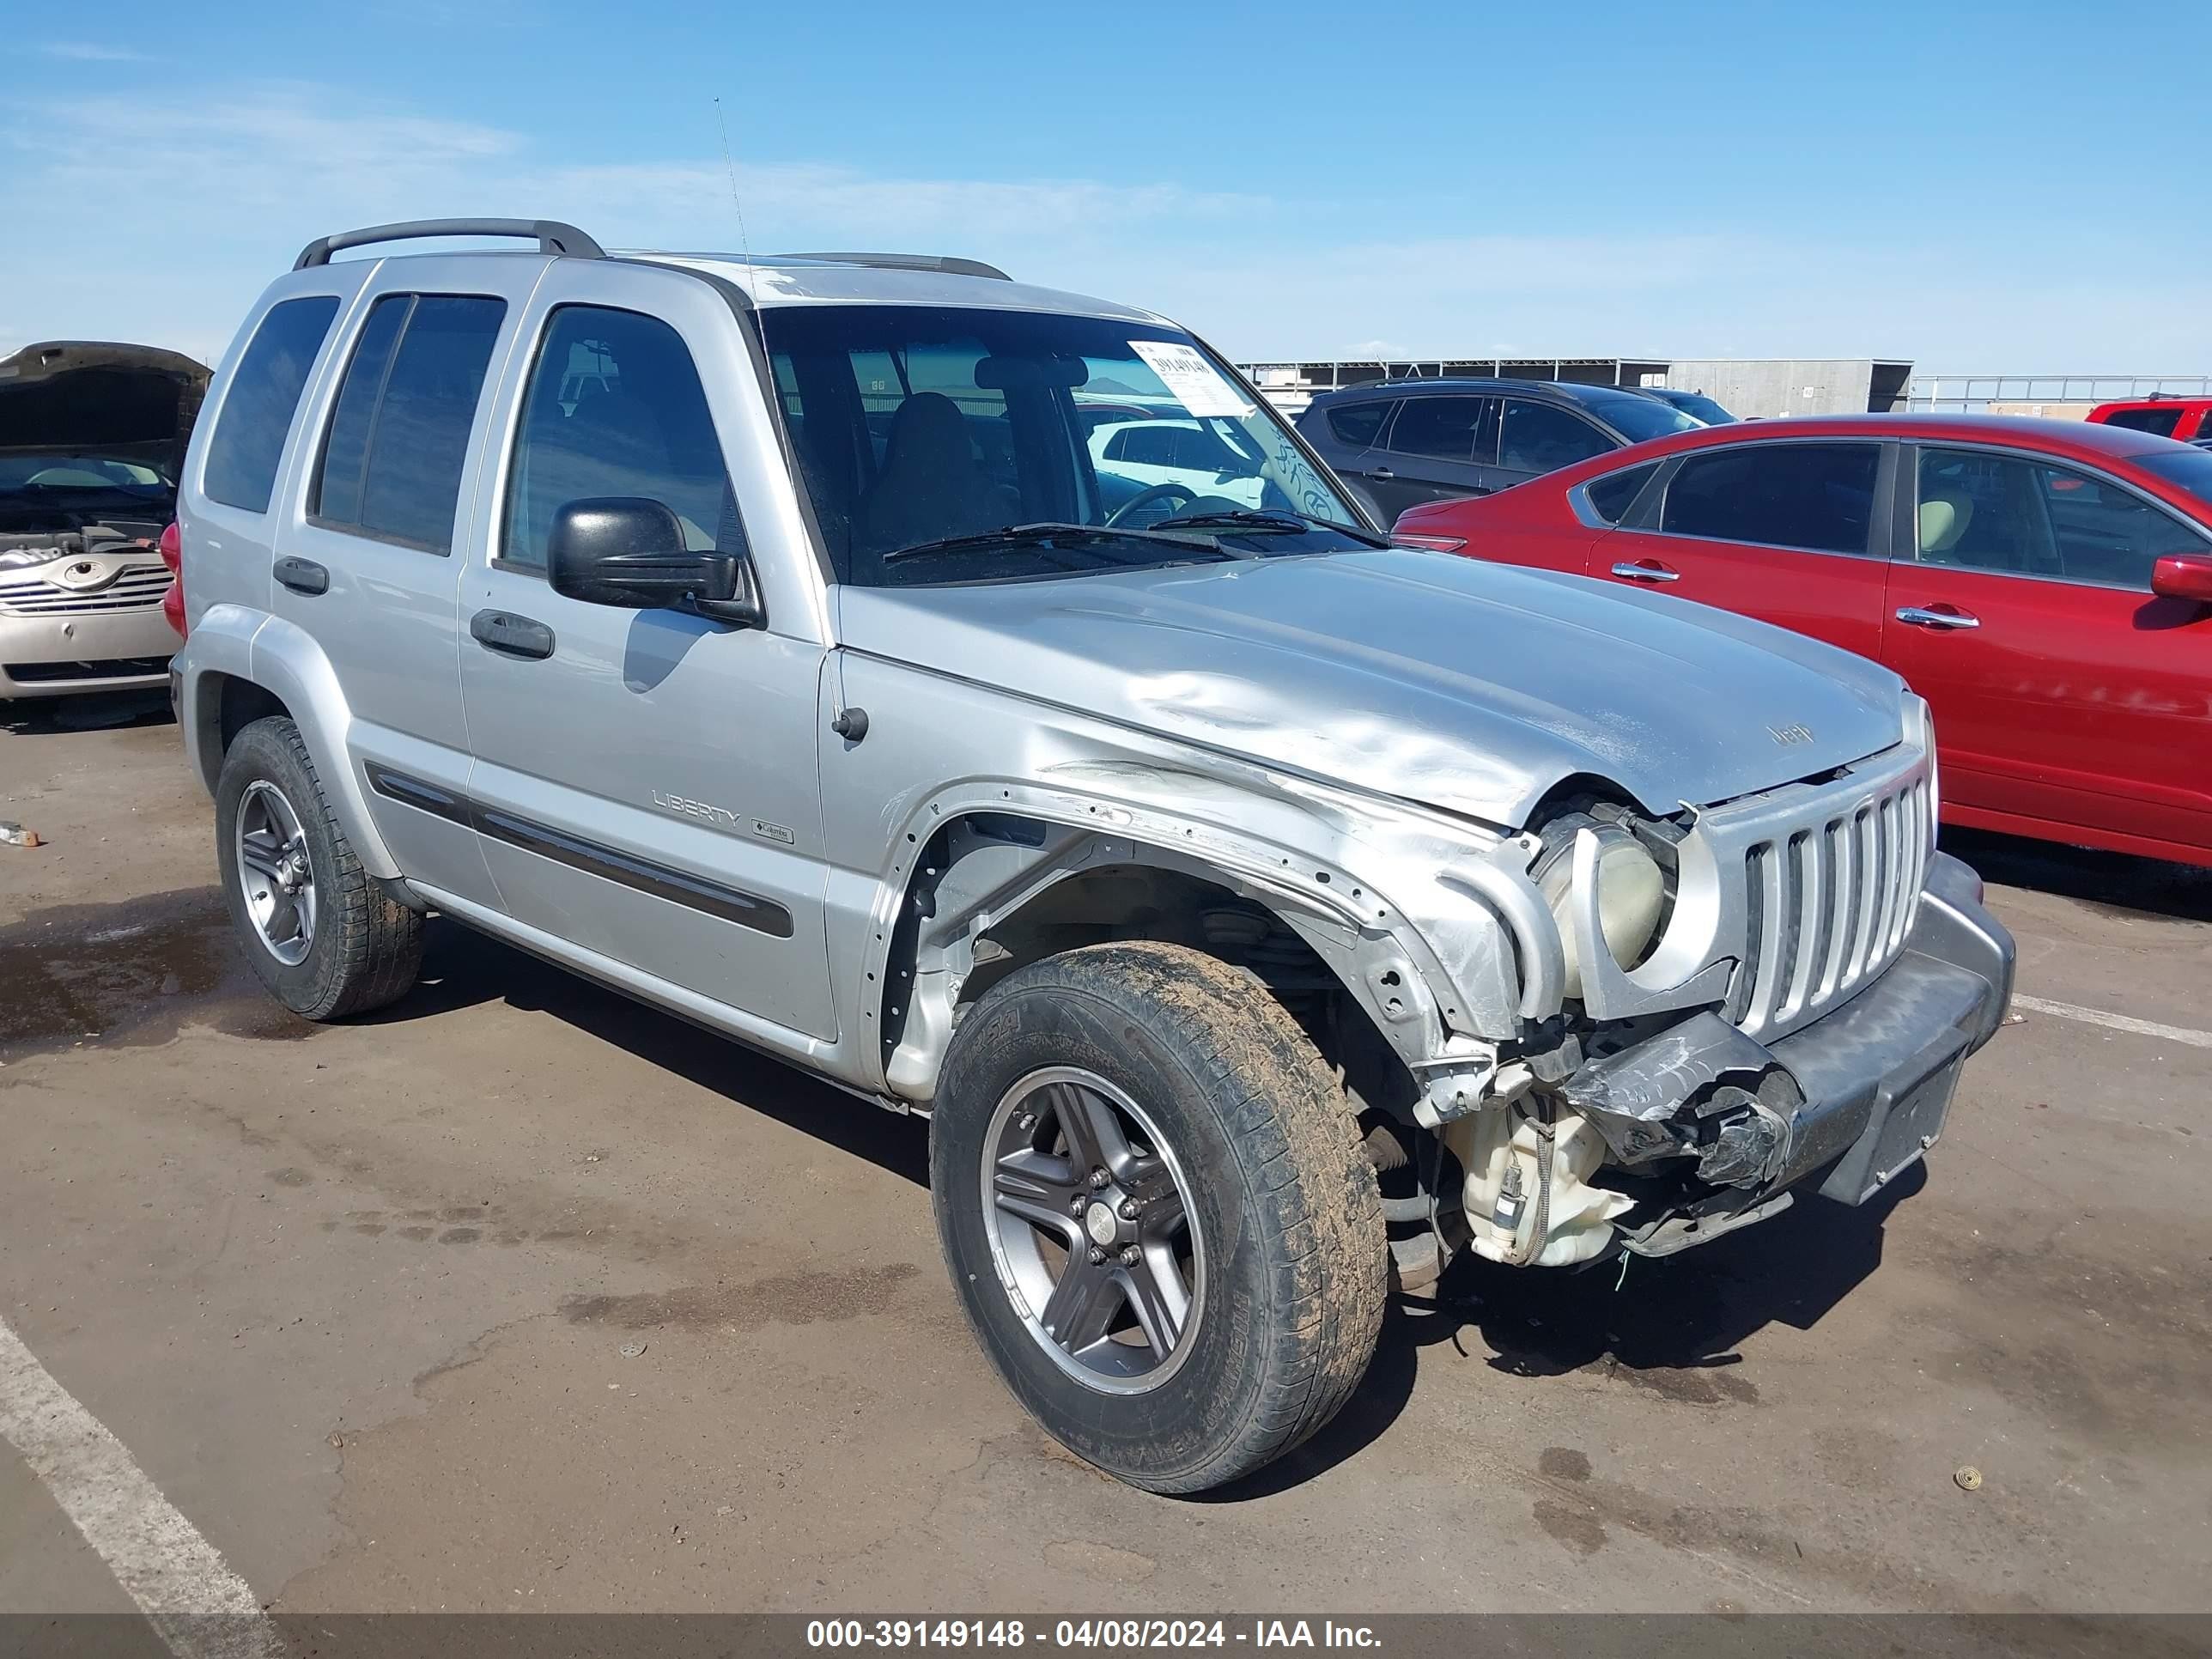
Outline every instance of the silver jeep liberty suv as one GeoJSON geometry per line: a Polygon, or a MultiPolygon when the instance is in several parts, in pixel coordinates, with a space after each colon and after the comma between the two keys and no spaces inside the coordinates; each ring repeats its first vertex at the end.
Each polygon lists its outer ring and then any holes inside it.
{"type": "Polygon", "coordinates": [[[1015,283],[974,261],[895,255],[614,254],[554,222],[436,220],[315,241],[255,305],[215,379],[180,483],[188,641],[175,666],[185,743],[215,802],[221,873],[245,948],[275,997],[311,1019],[343,1018],[407,993],[430,913],[491,933],[930,1124],[933,1198],[955,1288],[981,1343],[1021,1402],[1073,1451],[1140,1486],[1191,1492],[1243,1476],[1312,1435],[1359,1382],[1391,1285],[1422,1285],[1458,1251],[1529,1269],[1674,1252],[1773,1214],[1798,1197],[1861,1204],[1936,1139],[1966,1060],[2002,1022],[2014,953],[1967,867],[1936,852],[1936,781],[1926,706],[1875,665],[1750,621],[1606,584],[1388,546],[1310,449],[1212,349],[1158,315],[1015,283]],[[532,238],[535,248],[332,259],[338,250],[449,235],[532,238]]]}

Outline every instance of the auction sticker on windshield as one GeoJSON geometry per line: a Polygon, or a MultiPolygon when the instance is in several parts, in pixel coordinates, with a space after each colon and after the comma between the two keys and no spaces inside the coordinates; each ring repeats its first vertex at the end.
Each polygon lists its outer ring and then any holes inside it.
{"type": "Polygon", "coordinates": [[[1194,346],[1179,343],[1133,340],[1129,345],[1157,374],[1170,392],[1194,416],[1244,417],[1253,413],[1253,408],[1194,346]]]}

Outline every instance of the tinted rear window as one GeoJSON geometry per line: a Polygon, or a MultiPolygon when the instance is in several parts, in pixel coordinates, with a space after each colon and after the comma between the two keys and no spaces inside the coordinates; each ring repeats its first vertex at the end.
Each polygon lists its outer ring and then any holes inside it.
{"type": "Polygon", "coordinates": [[[1727,447],[1698,453],[1686,459],[1668,486],[1660,527],[1664,532],[1711,539],[1843,553],[1866,553],[1880,451],[1875,443],[1810,443],[1796,442],[1727,447]]]}
{"type": "Polygon", "coordinates": [[[1407,401],[1392,429],[1389,447],[1395,452],[1461,462],[1474,460],[1478,429],[1484,424],[1485,406],[1495,401],[1477,397],[1419,397],[1407,401]]]}
{"type": "Polygon", "coordinates": [[[309,509],[318,522],[441,553],[448,552],[468,443],[491,351],[505,313],[505,301],[488,297],[393,295],[377,300],[363,328],[334,408],[309,509]]]}
{"type": "Polygon", "coordinates": [[[2179,427],[2183,411],[2178,408],[2139,408],[2118,410],[2106,416],[2104,424],[2164,436],[2172,436],[2179,427]]]}
{"type": "Polygon", "coordinates": [[[1365,447],[1373,444],[1391,404],[1387,402],[1369,402],[1332,408],[1327,411],[1327,422],[1330,433],[1338,442],[1358,447],[1365,447]]]}
{"type": "Polygon", "coordinates": [[[283,301],[268,312],[240,360],[223,402],[209,447],[204,474],[204,492],[215,501],[258,514],[267,511],[284,444],[309,372],[338,310],[336,297],[318,295],[283,301]]]}

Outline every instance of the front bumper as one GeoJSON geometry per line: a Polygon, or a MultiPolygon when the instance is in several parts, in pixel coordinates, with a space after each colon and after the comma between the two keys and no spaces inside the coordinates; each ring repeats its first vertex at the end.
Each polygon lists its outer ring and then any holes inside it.
{"type": "Polygon", "coordinates": [[[1668,1255],[1779,1212],[1797,1192],[1810,1191],[1847,1205],[1863,1204],[1923,1155],[1942,1133],[1964,1062],[2002,1027],[2012,994],[2015,953],[2010,933],[1983,907],[1981,879],[1961,861],[1939,854],[1932,860],[1905,950],[1881,975],[1841,1007],[1770,1045],[1759,1045],[1709,1015],[1591,1065],[1566,1085],[1567,1099],[1592,1114],[1625,1162],[1661,1154],[1674,1115],[1698,1089],[1784,1073],[1795,1089],[1766,1162],[1742,1183],[1712,1190],[1640,1227],[1623,1227],[1625,1247],[1644,1255],[1668,1255]]]}
{"type": "Polygon", "coordinates": [[[158,688],[166,684],[168,659],[179,648],[179,639],[161,611],[157,595],[152,603],[103,614],[21,616],[0,614],[0,700],[39,698],[87,692],[158,688]]]}

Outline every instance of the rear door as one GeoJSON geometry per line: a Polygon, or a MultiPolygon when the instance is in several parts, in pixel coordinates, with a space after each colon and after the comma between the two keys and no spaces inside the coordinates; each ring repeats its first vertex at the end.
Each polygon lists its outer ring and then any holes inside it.
{"type": "Polygon", "coordinates": [[[518,363],[496,404],[481,527],[461,581],[460,675],[475,761],[468,792],[501,906],[516,921],[724,1008],[815,1039],[836,1036],[828,975],[816,730],[823,647],[818,593],[793,591],[789,572],[814,560],[808,546],[758,561],[768,624],[750,628],[682,609],[629,610],[565,598],[545,580],[546,542],[554,513],[576,499],[642,496],[674,511],[691,546],[750,556],[751,533],[789,538],[798,526],[761,386],[727,303],[693,278],[601,261],[559,261],[526,314],[518,363]],[[578,386],[575,366],[589,362],[596,379],[578,386]]]}
{"type": "Polygon", "coordinates": [[[1382,449],[1364,458],[1363,475],[1371,493],[1390,519],[1409,507],[1430,501],[1489,494],[1497,443],[1498,399],[1493,396],[1441,394],[1406,397],[1384,433],[1382,449]]]}
{"type": "Polygon", "coordinates": [[[1900,512],[1884,659],[1929,701],[1936,718],[1945,806],[1964,807],[1991,827],[2059,836],[2075,825],[2091,840],[2117,836],[2212,847],[2212,623],[2197,606],[2150,595],[2150,568],[2160,555],[2212,550],[2203,531],[2111,477],[2017,451],[1923,446],[1913,452],[1900,512]]]}
{"type": "Polygon", "coordinates": [[[463,823],[419,810],[384,786],[396,775],[448,795],[464,788],[470,763],[459,688],[459,544],[476,513],[477,442],[486,386],[497,380],[526,298],[544,266],[529,259],[416,258],[380,263],[349,312],[340,370],[319,388],[305,417],[315,438],[304,459],[304,482],[275,546],[269,610],[309,635],[331,665],[349,713],[347,744],[378,830],[405,876],[472,902],[489,902],[492,885],[473,833],[463,823]]]}
{"type": "Polygon", "coordinates": [[[1593,548],[1591,574],[1748,615],[1873,658],[1880,654],[1884,629],[1887,545],[1886,501],[1896,447],[1873,441],[1785,440],[1694,450],[1676,461],[1656,504],[1640,503],[1635,520],[1601,537],[1593,548]]]}

